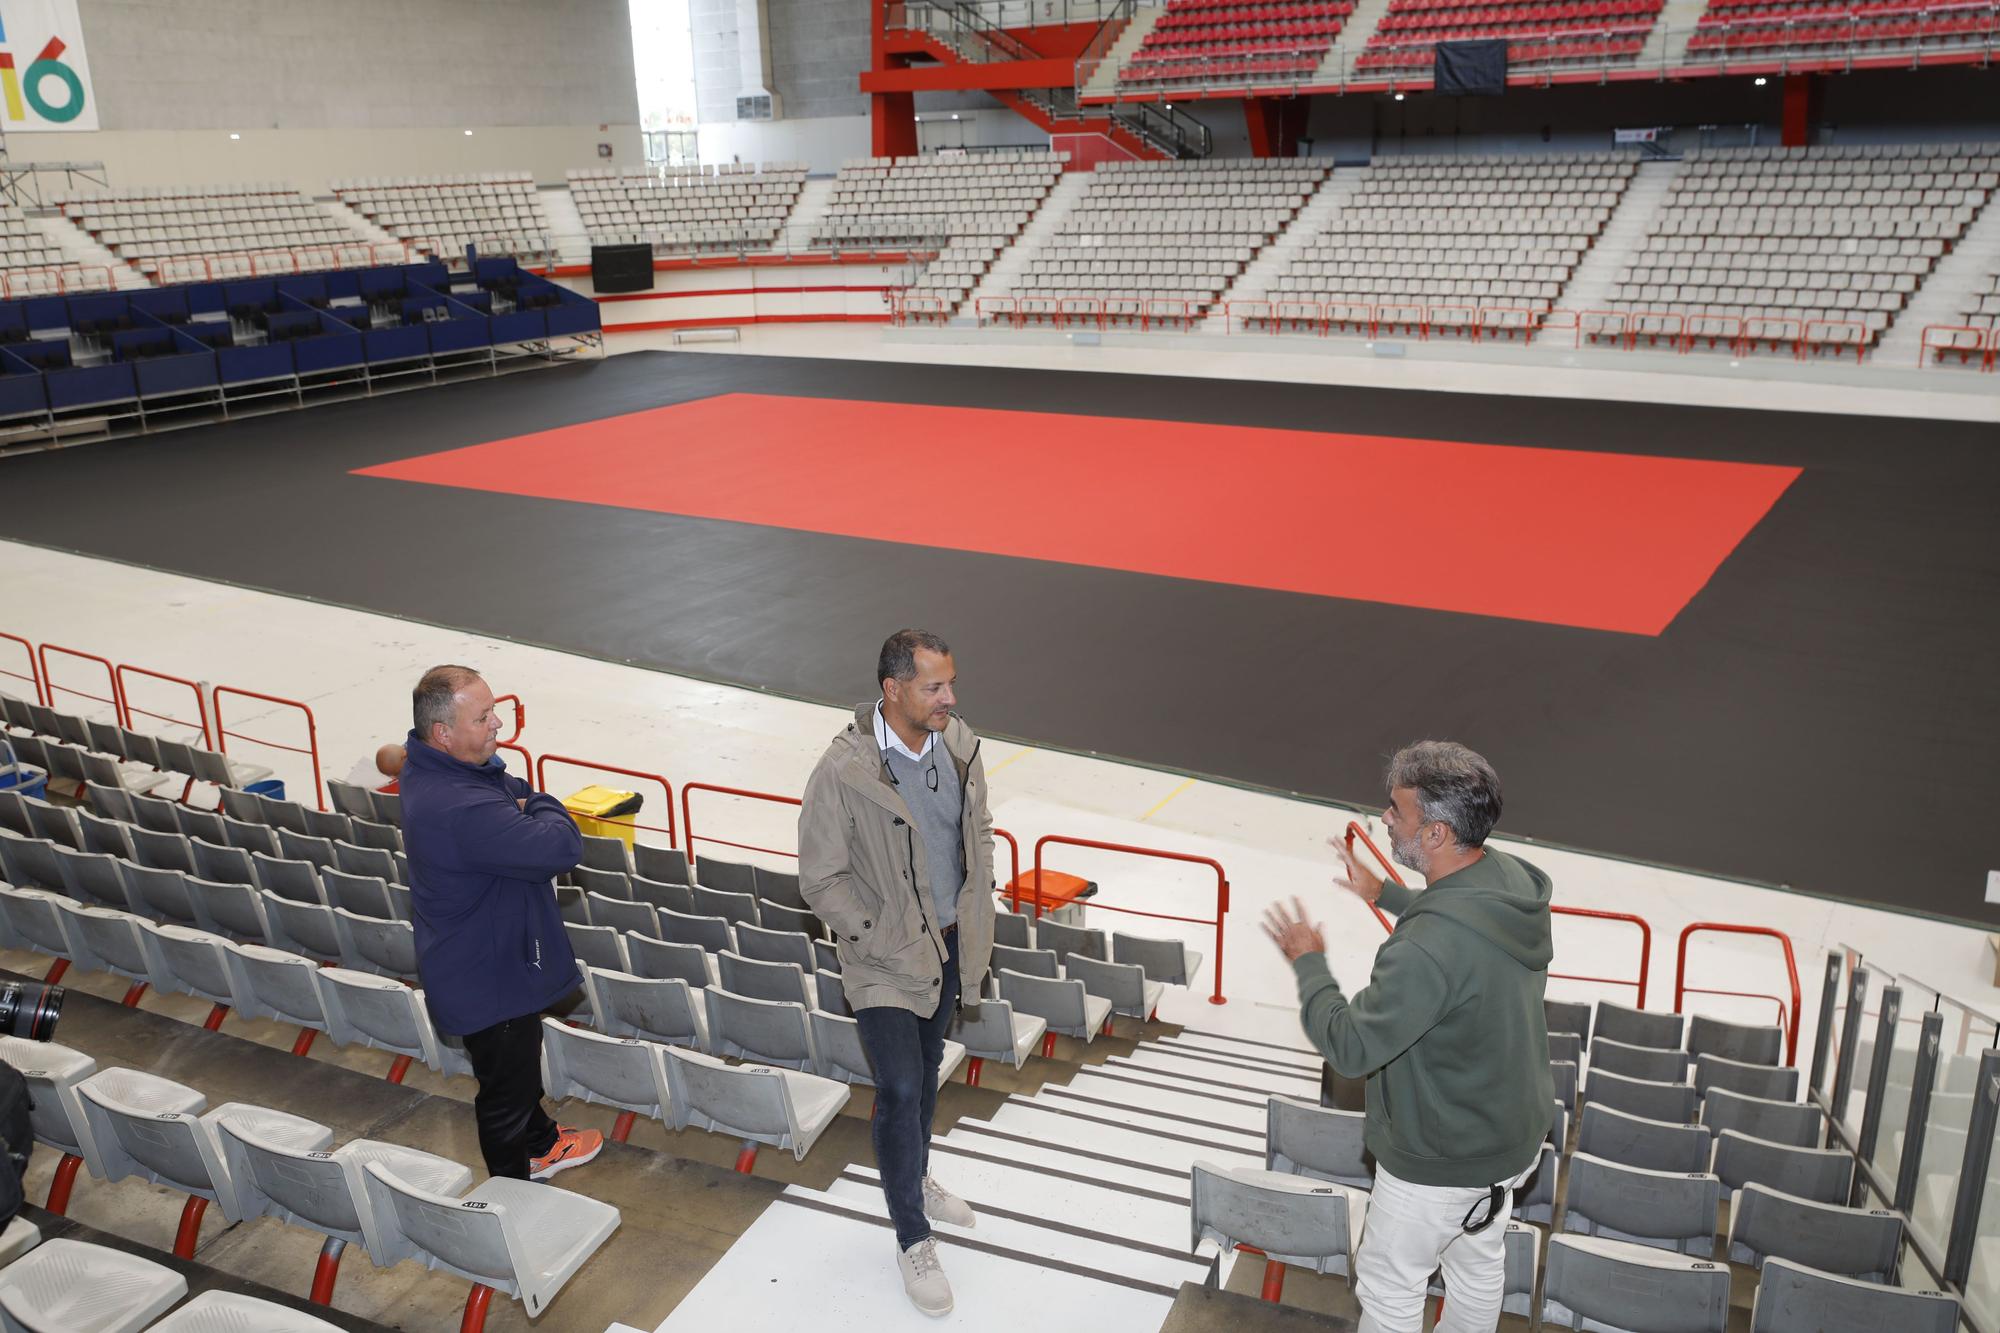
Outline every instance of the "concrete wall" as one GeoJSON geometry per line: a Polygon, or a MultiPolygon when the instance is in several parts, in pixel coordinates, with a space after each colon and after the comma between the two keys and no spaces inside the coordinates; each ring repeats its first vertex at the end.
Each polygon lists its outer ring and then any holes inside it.
{"type": "MultiPolygon", "coordinates": [[[[867,98],[859,92],[858,77],[870,60],[869,26],[871,7],[867,0],[766,0],[773,85],[781,100],[785,120],[856,116],[867,111],[867,98]]],[[[740,69],[739,8],[736,0],[690,0],[699,121],[703,124],[736,121],[735,100],[742,88],[740,69]]]]}
{"type": "Polygon", "coordinates": [[[528,168],[544,181],[560,181],[564,169],[598,164],[597,143],[610,142],[616,163],[641,160],[628,0],[339,0],[173,0],[79,0],[101,130],[93,133],[9,134],[7,146],[12,160],[103,160],[115,184],[139,185],[281,178],[318,192],[331,176],[528,168]]]}

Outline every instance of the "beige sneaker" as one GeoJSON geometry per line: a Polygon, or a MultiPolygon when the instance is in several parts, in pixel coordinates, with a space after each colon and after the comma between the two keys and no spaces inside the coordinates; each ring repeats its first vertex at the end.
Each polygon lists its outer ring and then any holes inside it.
{"type": "Polygon", "coordinates": [[[923,1205],[925,1214],[930,1220],[968,1229],[975,1227],[976,1215],[969,1205],[939,1185],[931,1176],[927,1175],[922,1180],[923,1205]]]}
{"type": "Polygon", "coordinates": [[[898,1253],[898,1263],[907,1293],[912,1302],[922,1313],[940,1318],[953,1310],[953,1298],[950,1286],[938,1258],[935,1238],[927,1238],[898,1253]]]}

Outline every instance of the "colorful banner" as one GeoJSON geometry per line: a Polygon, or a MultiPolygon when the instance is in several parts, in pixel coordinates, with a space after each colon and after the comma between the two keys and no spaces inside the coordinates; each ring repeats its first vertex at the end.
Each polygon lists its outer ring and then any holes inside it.
{"type": "Polygon", "coordinates": [[[8,132],[93,131],[99,128],[96,106],[91,88],[76,0],[0,0],[0,126],[8,132]]]}

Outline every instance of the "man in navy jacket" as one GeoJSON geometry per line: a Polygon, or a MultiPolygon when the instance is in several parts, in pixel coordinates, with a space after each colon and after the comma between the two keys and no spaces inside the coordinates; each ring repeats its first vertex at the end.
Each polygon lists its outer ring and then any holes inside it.
{"type": "Polygon", "coordinates": [[[470,667],[443,665],[428,670],[413,692],[413,720],[401,782],[404,839],[410,872],[418,969],[433,1020],[441,1032],[461,1037],[479,1084],[475,1108],[481,1152],[492,1176],[541,1180],[592,1159],[602,1150],[602,1134],[558,1125],[541,1107],[541,1013],[577,988],[580,977],[555,900],[551,876],[573,868],[582,858],[581,833],[561,803],[508,773],[496,756],[499,725],[490,686],[470,667]]]}

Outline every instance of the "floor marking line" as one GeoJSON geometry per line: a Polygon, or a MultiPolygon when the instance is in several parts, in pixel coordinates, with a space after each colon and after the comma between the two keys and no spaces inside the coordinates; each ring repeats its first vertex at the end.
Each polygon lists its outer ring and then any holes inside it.
{"type": "Polygon", "coordinates": [[[1140,823],[1148,820],[1162,809],[1179,795],[1196,784],[1196,779],[1188,778],[1170,792],[1154,806],[1140,817],[1140,823]]]}
{"type": "MultiPolygon", "coordinates": [[[[1092,1077],[1150,1088],[1183,1096],[1193,1096],[1251,1109],[1265,1110],[1268,1103],[1199,1090],[1180,1087],[1108,1072],[1101,1066],[1086,1069],[1092,1077]]],[[[1134,1066],[1138,1068],[1150,1068],[1145,1066],[1134,1066]]],[[[1075,1087],[1074,1080],[1070,1086],[1075,1087]]]]}
{"type": "Polygon", "coordinates": [[[1069,1155],[1168,1177],[1177,1181],[1186,1181],[1189,1173],[1066,1144],[1052,1144],[1045,1140],[993,1127],[984,1122],[961,1120],[952,1127],[954,1132],[961,1130],[1027,1146],[1057,1151],[1069,1155]]]}
{"type": "MultiPolygon", "coordinates": [[[[1072,1276],[1118,1285],[1171,1300],[1178,1297],[1178,1289],[1112,1272],[1089,1268],[1062,1260],[1031,1255],[951,1231],[942,1236],[950,1245],[1065,1273],[1072,1276]]],[[[832,1201],[804,1197],[787,1193],[777,1196],[777,1202],[843,1217],[893,1231],[894,1225],[890,1219],[842,1207],[832,1201]]]]}
{"type": "Polygon", "coordinates": [[[1315,1050],[1256,1040],[1210,1030],[1184,1026],[1181,1032],[1249,1045],[1264,1047],[1310,1056],[1318,1054],[1315,1050]]]}
{"type": "Polygon", "coordinates": [[[1034,752],[1034,747],[1023,747],[1013,755],[987,771],[986,775],[989,782],[996,775],[1014,763],[1034,752]]]}
{"type": "Polygon", "coordinates": [[[1189,1206],[1190,1198],[1119,1183],[1099,1177],[1088,1176],[1018,1159],[1002,1157],[979,1152],[963,1146],[933,1140],[930,1149],[998,1166],[1029,1171],[1053,1178],[1110,1190],[1140,1198],[1182,1207],[1189,1206]]]}
{"type": "MultiPolygon", "coordinates": [[[[1043,1087],[1041,1094],[1080,1102],[1113,1110],[1124,1110],[1132,1113],[1261,1140],[1266,1136],[1263,1129],[1246,1129],[1124,1102],[1119,1102],[1087,1096],[1057,1087],[1043,1087]]],[[[1021,1105],[1039,1105],[1039,1102],[1023,1101],[1021,1105]]]]}
{"type": "MultiPolygon", "coordinates": [[[[1164,1259],[1186,1262],[1202,1267],[1208,1266],[1191,1253],[1152,1243],[1054,1220],[1029,1215],[967,1198],[966,1202],[978,1213],[991,1215],[1067,1235],[1129,1249],[1164,1259]]],[[[881,1179],[859,1175],[852,1168],[842,1171],[839,1179],[870,1187],[880,1187],[881,1179]]]]}
{"type": "MultiPolygon", "coordinates": [[[[1239,1092],[1255,1092],[1260,1090],[1242,1084],[1213,1079],[1169,1069],[1164,1070],[1155,1066],[1143,1065],[1127,1060],[1121,1060],[1114,1057],[1098,1068],[1131,1069],[1200,1084],[1233,1090],[1239,1092]]],[[[1287,1096],[1294,1095],[1267,1091],[1266,1096],[1287,1096]]]]}
{"type": "Polygon", "coordinates": [[[1318,1083],[1317,1077],[1303,1073],[1290,1073],[1267,1066],[1242,1064],[1234,1060],[1210,1057],[1187,1051],[1165,1050],[1157,1044],[1151,1047],[1143,1046],[1139,1050],[1148,1050],[1177,1059],[1185,1059],[1237,1069],[1247,1072],[1293,1078],[1306,1082],[1318,1083]]]}
{"type": "Polygon", "coordinates": [[[1259,1055],[1236,1052],[1226,1049],[1202,1045],[1197,1042],[1185,1042],[1179,1038],[1166,1038],[1154,1044],[1154,1048],[1170,1052],[1209,1054],[1280,1071],[1300,1073],[1310,1077],[1318,1077],[1318,1065],[1310,1063],[1293,1063],[1259,1055]]]}
{"type": "Polygon", "coordinates": [[[1070,1118],[1151,1137],[1180,1142],[1210,1150],[1263,1159],[1263,1154],[1218,1144],[1208,1139],[1139,1127],[1126,1122],[1042,1104],[1015,1102],[1011,1104],[1026,1110],[1043,1112],[1061,1117],[1070,1118]]]}

